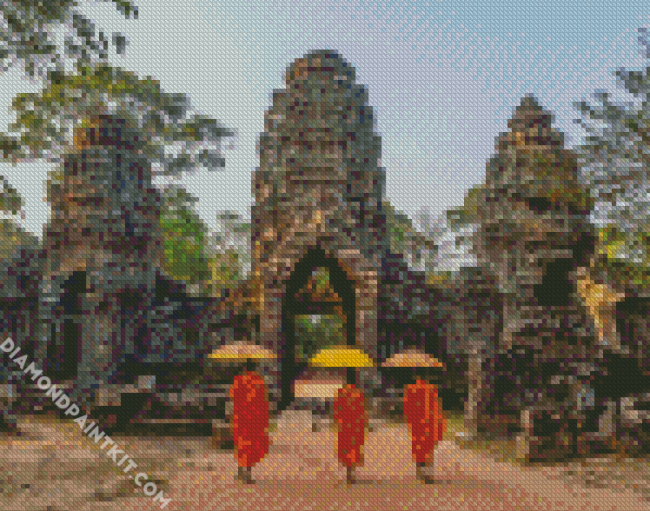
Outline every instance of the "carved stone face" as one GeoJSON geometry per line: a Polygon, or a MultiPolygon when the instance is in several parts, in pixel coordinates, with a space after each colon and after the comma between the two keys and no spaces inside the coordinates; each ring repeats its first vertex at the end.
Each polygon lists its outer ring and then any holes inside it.
{"type": "Polygon", "coordinates": [[[487,209],[492,219],[482,223],[477,233],[477,256],[479,263],[488,265],[499,278],[502,291],[509,293],[526,294],[533,292],[532,286],[541,285],[548,265],[560,259],[583,260],[585,250],[590,251],[589,247],[582,247],[592,236],[591,230],[584,217],[574,214],[569,205],[544,198],[527,196],[521,193],[500,195],[492,194],[486,198],[490,205],[487,209]]]}
{"type": "MultiPolygon", "coordinates": [[[[96,129],[88,140],[79,135],[85,130],[78,130],[77,141],[83,138],[86,142],[77,144],[76,150],[65,156],[60,183],[56,192],[52,194],[52,221],[48,229],[48,247],[61,255],[63,265],[73,252],[85,261],[93,259],[92,265],[103,266],[109,262],[128,267],[124,270],[125,274],[142,272],[162,264],[162,230],[160,226],[160,196],[151,183],[151,171],[145,158],[130,148],[125,147],[111,129],[100,131],[96,129]]],[[[101,121],[112,126],[119,123],[119,119],[106,118],[101,121]]],[[[128,136],[128,131],[121,131],[123,135],[128,136]]]]}
{"type": "Polygon", "coordinates": [[[593,233],[588,220],[590,201],[588,191],[579,183],[577,157],[564,147],[564,136],[550,127],[554,116],[546,112],[532,97],[525,97],[508,124],[511,130],[501,134],[496,141],[497,154],[487,164],[486,184],[477,201],[477,210],[480,226],[477,233],[475,248],[478,261],[498,276],[501,290],[525,300],[534,298],[534,288],[547,282],[549,271],[556,273],[551,280],[557,285],[565,287],[567,270],[573,266],[567,262],[557,263],[564,258],[578,265],[586,265],[586,257],[593,249],[593,233]]]}
{"type": "Polygon", "coordinates": [[[378,166],[381,153],[381,139],[374,131],[375,122],[366,87],[355,82],[355,69],[334,51],[315,51],[294,61],[287,71],[285,88],[274,91],[272,104],[265,114],[265,130],[259,139],[260,170],[253,175],[253,192],[255,199],[252,233],[254,260],[265,260],[270,252],[293,260],[300,252],[297,248],[306,243],[313,245],[319,236],[331,239],[331,233],[341,233],[349,239],[336,244],[356,246],[364,236],[369,236],[374,246],[382,236],[371,213],[378,209],[384,189],[384,171],[378,166]]]}
{"type": "Polygon", "coordinates": [[[333,196],[329,206],[336,207],[335,195],[361,197],[378,195],[379,180],[377,167],[381,151],[380,139],[374,132],[373,108],[368,104],[368,93],[366,88],[355,82],[355,71],[342,57],[327,51],[318,51],[294,61],[287,72],[285,90],[274,91],[272,107],[265,113],[265,132],[261,135],[258,147],[260,152],[260,168],[279,175],[275,180],[278,190],[288,195],[287,204],[293,210],[296,196],[305,197],[301,202],[308,208],[333,196]]]}

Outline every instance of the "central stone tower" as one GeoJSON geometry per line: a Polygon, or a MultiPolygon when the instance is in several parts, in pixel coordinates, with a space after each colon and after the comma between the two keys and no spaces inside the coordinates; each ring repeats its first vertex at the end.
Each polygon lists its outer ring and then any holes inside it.
{"type": "MultiPolygon", "coordinates": [[[[380,167],[381,140],[374,132],[373,110],[368,104],[367,90],[355,82],[355,70],[334,51],[324,50],[313,52],[293,62],[286,71],[286,89],[274,91],[272,107],[265,113],[265,131],[259,140],[260,168],[253,173],[252,190],[255,202],[252,208],[252,277],[254,293],[259,309],[261,343],[278,354],[278,362],[268,367],[270,398],[275,405],[286,406],[294,399],[293,382],[303,368],[297,356],[294,316],[298,314],[337,314],[342,317],[344,342],[359,347],[376,360],[378,271],[381,267],[381,258],[387,247],[381,203],[385,187],[385,170],[380,167]],[[312,281],[322,268],[329,273],[329,289],[324,296],[314,298],[312,281]]],[[[362,370],[361,385],[366,377],[362,370]]]]}

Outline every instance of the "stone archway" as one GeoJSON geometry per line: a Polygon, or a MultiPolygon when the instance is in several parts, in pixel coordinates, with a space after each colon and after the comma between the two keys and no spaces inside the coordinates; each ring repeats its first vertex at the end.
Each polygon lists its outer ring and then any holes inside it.
{"type": "Polygon", "coordinates": [[[282,302],[282,329],[284,334],[285,344],[282,354],[281,397],[278,409],[282,410],[289,406],[295,397],[292,385],[302,369],[306,367],[306,361],[297,360],[297,345],[299,341],[296,331],[296,316],[305,315],[315,315],[338,314],[342,315],[345,341],[348,345],[356,345],[355,331],[356,317],[354,283],[339,265],[337,259],[327,257],[323,249],[319,247],[308,251],[306,255],[296,264],[288,281],[282,302]],[[325,268],[329,273],[329,286],[338,300],[322,300],[301,292],[307,286],[315,271],[320,268],[325,268]]]}

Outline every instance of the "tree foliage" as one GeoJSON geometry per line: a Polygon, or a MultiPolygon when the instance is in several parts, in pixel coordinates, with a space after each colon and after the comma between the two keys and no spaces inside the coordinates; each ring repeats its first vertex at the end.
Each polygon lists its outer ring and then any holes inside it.
{"type": "Polygon", "coordinates": [[[0,219],[0,259],[6,259],[12,256],[19,248],[37,248],[39,244],[38,238],[11,219],[0,219]]]}
{"type": "Polygon", "coordinates": [[[466,194],[464,200],[463,205],[459,207],[450,209],[446,212],[446,216],[449,226],[453,229],[462,229],[478,222],[478,200],[480,200],[480,194],[485,188],[485,184],[481,183],[470,188],[466,194]]]}
{"type": "MultiPolygon", "coordinates": [[[[0,259],[6,259],[12,256],[16,249],[23,247],[36,248],[39,242],[38,238],[25,230],[13,218],[2,218],[0,221],[0,259]]],[[[6,215],[14,216],[22,212],[24,203],[22,198],[15,188],[10,185],[4,176],[0,176],[1,187],[0,190],[0,211],[6,215]]]]}
{"type": "MultiPolygon", "coordinates": [[[[0,150],[3,159],[15,165],[21,161],[46,158],[52,162],[59,162],[62,154],[74,149],[73,132],[100,113],[108,113],[126,120],[127,129],[135,130],[143,143],[142,152],[158,175],[175,176],[202,166],[212,171],[225,165],[218,146],[223,137],[235,135],[216,120],[197,113],[190,114],[190,100],[185,94],[166,94],[152,77],[141,78],[135,73],[111,66],[108,62],[109,38],[78,10],[79,2],[72,0],[0,0],[4,24],[0,36],[1,41],[0,58],[4,70],[17,63],[21,63],[29,79],[47,82],[38,93],[17,95],[11,103],[17,120],[9,125],[9,133],[0,133],[0,150]],[[55,42],[53,29],[62,27],[66,29],[63,52],[55,42]],[[73,72],[68,72],[65,63],[74,63],[73,72]]],[[[204,249],[208,229],[192,208],[195,199],[178,187],[168,187],[163,192],[165,204],[161,222],[165,236],[165,269],[172,276],[193,283],[209,281],[208,259],[204,249]]],[[[64,169],[56,168],[49,174],[46,188],[47,198],[51,201],[56,185],[62,181],[64,169]]],[[[111,0],[123,16],[137,18],[138,7],[125,0],[111,0]]],[[[124,53],[127,42],[123,34],[112,33],[112,42],[118,54],[124,53]]]]}
{"type": "MultiPolygon", "coordinates": [[[[0,34],[0,68],[5,71],[17,63],[22,65],[27,76],[32,79],[51,80],[65,73],[64,59],[60,55],[73,59],[76,64],[88,65],[94,59],[107,61],[109,43],[108,38],[103,31],[97,31],[93,22],[81,14],[77,8],[80,3],[76,0],[0,0],[0,11],[3,17],[3,25],[0,34]],[[57,26],[65,26],[67,34],[64,43],[64,52],[60,49],[53,39],[53,29],[57,26]]],[[[138,8],[127,0],[110,0],[124,17],[138,19],[138,8]]],[[[118,53],[123,53],[126,44],[123,34],[112,33],[112,41],[118,53]]]]}
{"type": "Polygon", "coordinates": [[[242,218],[236,211],[224,211],[217,214],[218,229],[211,238],[211,252],[209,264],[211,276],[210,286],[213,294],[219,296],[227,289],[232,289],[238,287],[250,270],[251,258],[250,238],[251,234],[251,223],[242,218]]]}
{"type": "Polygon", "coordinates": [[[474,266],[476,263],[471,252],[473,233],[479,220],[477,209],[478,202],[485,187],[483,182],[470,188],[465,196],[463,205],[449,209],[436,219],[424,208],[418,213],[420,230],[434,245],[433,250],[425,251],[425,271],[427,275],[427,283],[438,284],[444,282],[452,275],[463,267],[474,266]]]}
{"type": "Polygon", "coordinates": [[[413,224],[412,220],[405,214],[395,209],[388,199],[384,199],[382,203],[382,210],[386,216],[387,228],[386,232],[388,236],[390,249],[393,253],[403,255],[405,259],[413,266],[419,266],[425,263],[427,255],[435,251],[435,246],[433,242],[427,235],[417,231],[413,224]]]}
{"type": "Polygon", "coordinates": [[[639,289],[650,289],[650,262],[646,256],[640,264],[632,262],[625,254],[627,244],[636,239],[636,243],[647,252],[647,248],[650,244],[650,231],[646,228],[641,228],[635,233],[629,233],[622,231],[617,225],[613,224],[598,228],[598,238],[596,252],[597,258],[594,264],[599,266],[598,270],[607,274],[610,279],[626,287],[631,285],[639,289]]]}
{"type": "Polygon", "coordinates": [[[1,187],[0,192],[0,211],[2,212],[9,213],[14,215],[23,209],[24,202],[17,190],[10,185],[4,176],[0,176],[1,187]]]}
{"type": "MultiPolygon", "coordinates": [[[[645,270],[650,262],[650,255],[647,232],[650,225],[647,212],[650,206],[650,188],[647,176],[647,168],[649,160],[650,122],[649,94],[650,90],[650,66],[641,71],[631,71],[621,68],[615,72],[617,79],[634,100],[624,104],[612,102],[608,93],[598,90],[594,95],[596,105],[583,101],[574,103],[583,118],[574,121],[585,128],[588,134],[584,143],[578,148],[583,170],[583,176],[589,184],[597,202],[592,218],[600,230],[599,252],[607,263],[609,271],[631,284],[646,286],[650,283],[645,270]]],[[[645,37],[646,30],[641,28],[639,40],[648,56],[648,43],[645,37]]]]}
{"type": "Polygon", "coordinates": [[[188,283],[205,287],[210,279],[209,257],[205,249],[208,235],[208,227],[194,210],[194,204],[199,201],[180,186],[171,185],[163,188],[163,204],[161,220],[164,236],[165,269],[166,273],[175,279],[184,280],[188,283]]]}
{"type": "MultiPolygon", "coordinates": [[[[3,159],[15,165],[21,161],[44,158],[58,162],[62,153],[71,148],[73,128],[101,112],[113,114],[126,120],[129,128],[138,131],[145,144],[143,151],[155,169],[164,175],[176,175],[200,166],[212,170],[225,166],[217,145],[223,137],[235,135],[216,120],[200,114],[188,115],[191,103],[185,94],[166,94],[152,77],[141,79],[135,73],[108,65],[108,39],[104,33],[96,30],[94,23],[77,10],[78,2],[71,0],[0,0],[4,24],[0,37],[5,46],[0,51],[3,68],[9,68],[9,62],[22,62],[29,77],[48,81],[41,91],[33,94],[18,94],[11,103],[17,118],[9,127],[9,133],[0,133],[0,150],[3,159]],[[74,72],[67,73],[60,50],[53,41],[51,29],[57,25],[65,25],[73,35],[66,37],[64,56],[74,61],[74,72]],[[164,149],[177,149],[168,155],[164,149]]],[[[138,8],[125,0],[111,0],[122,15],[137,18],[138,8]]],[[[120,54],[126,43],[122,34],[113,34],[113,43],[120,54]]]]}
{"type": "Polygon", "coordinates": [[[19,136],[1,135],[0,147],[4,158],[15,164],[23,159],[46,158],[58,160],[58,156],[72,146],[70,119],[78,118],[77,124],[101,111],[113,113],[125,119],[129,128],[136,130],[142,135],[145,144],[143,151],[151,163],[159,168],[158,175],[176,176],[201,165],[212,171],[225,165],[218,149],[208,149],[208,145],[218,144],[222,137],[235,135],[217,121],[200,114],[194,114],[187,118],[190,100],[185,94],[166,94],[160,87],[159,82],[149,77],[141,79],[134,73],[102,64],[93,64],[79,69],[77,73],[60,77],[57,81],[51,82],[39,92],[19,94],[12,102],[12,110],[17,113],[17,120],[8,127],[19,136]],[[179,154],[166,154],[164,149],[178,143],[185,145],[179,154]],[[192,154],[198,148],[198,154],[192,154]]]}

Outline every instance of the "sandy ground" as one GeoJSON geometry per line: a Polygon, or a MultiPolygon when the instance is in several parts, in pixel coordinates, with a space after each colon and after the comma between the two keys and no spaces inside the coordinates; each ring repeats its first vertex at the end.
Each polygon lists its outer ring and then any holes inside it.
{"type": "MultiPolygon", "coordinates": [[[[297,411],[284,413],[271,437],[273,443],[267,458],[252,470],[257,485],[245,486],[235,481],[237,466],[233,451],[213,449],[210,437],[115,436],[115,441],[157,485],[171,499],[165,510],[298,510],[302,511],[389,510],[558,510],[621,511],[650,510],[650,468],[647,463],[601,460],[564,466],[522,467],[498,461],[483,452],[460,448],[453,440],[439,443],[432,474],[438,481],[430,486],[416,483],[407,428],[403,425],[383,425],[367,435],[364,466],[357,470],[358,485],[350,487],[344,484],[345,472],[336,459],[336,434],[328,428],[314,434],[311,430],[311,415],[297,411]]],[[[41,416],[25,416],[19,422],[25,436],[11,437],[0,433],[0,455],[2,466],[0,481],[0,510],[76,511],[93,510],[150,510],[161,509],[106,454],[100,447],[82,433],[75,424],[41,416]]]]}

